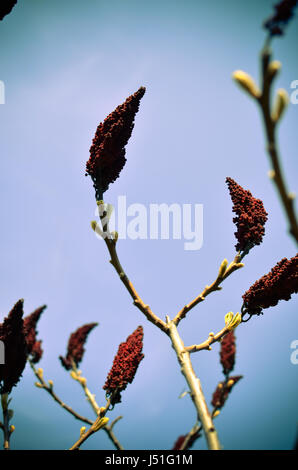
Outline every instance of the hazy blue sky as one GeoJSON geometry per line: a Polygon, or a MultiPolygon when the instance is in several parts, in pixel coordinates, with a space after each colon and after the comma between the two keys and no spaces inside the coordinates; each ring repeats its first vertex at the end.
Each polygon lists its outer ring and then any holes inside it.
{"type": "MultiPolygon", "coordinates": [[[[179,435],[187,433],[195,421],[195,410],[188,396],[178,399],[179,395],[186,387],[168,338],[146,320],[136,308],[108,262],[108,255],[103,242],[96,239],[90,228],[96,206],[91,181],[84,176],[85,164],[96,127],[113,109],[141,86],[147,87],[127,151],[127,163],[120,177],[105,194],[106,202],[116,205],[118,195],[126,196],[128,203],[204,204],[204,241],[201,250],[185,251],[182,240],[120,240],[118,249],[123,265],[142,297],[160,317],[173,316],[215,278],[220,262],[226,257],[230,262],[235,255],[232,207],[225,180],[228,175],[262,200],[269,215],[264,242],[245,258],[245,267],[225,281],[222,291],[211,295],[181,322],[179,330],[186,344],[198,343],[207,338],[208,332],[222,329],[225,313],[241,309],[241,297],[254,281],[270,270],[281,258],[295,256],[296,247],[286,231],[286,222],[273,186],[267,175],[269,168],[258,110],[252,100],[237,88],[231,79],[233,70],[244,69],[258,79],[258,58],[265,36],[260,24],[271,14],[273,1],[181,1],[91,0],[87,1],[20,0],[13,11],[0,24],[0,79],[5,83],[6,101],[0,108],[1,123],[0,160],[1,249],[0,320],[19,298],[24,298],[26,315],[45,302],[48,307],[38,325],[45,352],[41,362],[46,378],[54,381],[57,394],[79,412],[92,417],[79,385],[73,381],[59,363],[58,356],[65,353],[68,335],[84,323],[96,321],[100,324],[90,335],[82,369],[101,406],[105,403],[103,385],[119,344],[141,323],[144,328],[144,358],[134,382],[123,394],[123,400],[109,416],[124,415],[114,430],[125,449],[170,449],[179,435]]],[[[295,440],[298,416],[297,394],[298,366],[291,363],[291,341],[298,339],[297,300],[282,303],[237,329],[237,361],[234,373],[243,375],[216,421],[219,437],[225,449],[291,449],[295,440]]],[[[66,449],[77,439],[81,424],[66,413],[43,391],[35,388],[33,372],[27,366],[20,384],[12,391],[16,430],[12,437],[12,449],[66,449]]],[[[297,192],[297,125],[298,105],[291,104],[279,128],[279,141],[289,188],[297,192]]],[[[291,92],[290,83],[298,78],[297,17],[289,26],[285,37],[274,41],[275,58],[284,64],[276,85],[291,92]]],[[[211,351],[193,355],[194,368],[201,379],[208,403],[217,384],[223,377],[218,355],[219,344],[211,351]]],[[[112,445],[102,431],[85,442],[84,449],[113,449],[112,445]]],[[[199,439],[193,448],[206,449],[204,439],[199,439]]]]}

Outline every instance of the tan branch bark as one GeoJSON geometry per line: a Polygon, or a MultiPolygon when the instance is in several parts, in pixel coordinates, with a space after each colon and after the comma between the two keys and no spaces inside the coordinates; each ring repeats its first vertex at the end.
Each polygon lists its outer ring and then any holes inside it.
{"type": "Polygon", "coordinates": [[[261,55],[262,79],[262,89],[261,96],[256,100],[259,104],[264,125],[267,144],[267,152],[272,165],[271,178],[274,183],[279,196],[288,221],[289,231],[298,244],[298,224],[295,212],[294,204],[294,200],[287,188],[286,181],[282,170],[281,161],[277,146],[276,131],[276,123],[272,117],[272,113],[270,99],[272,84],[272,74],[269,73],[269,67],[271,56],[271,52],[269,46],[265,45],[261,55]]]}
{"type": "Polygon", "coordinates": [[[82,433],[81,433],[80,437],[76,442],[69,450],[78,450],[80,447],[89,437],[100,429],[104,428],[105,425],[101,427],[101,422],[103,418],[104,418],[112,402],[113,397],[110,397],[110,398],[107,402],[105,407],[100,408],[99,413],[95,421],[88,430],[82,433]]]}
{"type": "Polygon", "coordinates": [[[3,416],[3,423],[1,423],[1,430],[2,428],[4,438],[3,447],[4,450],[10,450],[10,437],[12,432],[9,425],[10,417],[8,406],[9,404],[8,394],[6,392],[5,394],[1,394],[1,404],[3,416]]]}
{"type": "Polygon", "coordinates": [[[211,285],[207,285],[203,291],[192,301],[188,304],[183,307],[177,314],[173,320],[173,323],[177,326],[182,319],[186,316],[186,314],[198,304],[204,301],[207,296],[211,293],[221,289],[220,284],[229,276],[235,271],[244,266],[241,262],[241,257],[239,252],[234,259],[227,268],[222,270],[223,262],[219,270],[218,276],[215,280],[211,285]]]}
{"type": "MultiPolygon", "coordinates": [[[[72,372],[74,372],[73,378],[79,382],[83,389],[86,397],[97,417],[100,413],[100,408],[95,399],[95,395],[91,393],[87,386],[87,382],[86,378],[82,377],[77,368],[73,362],[72,367],[72,372]]],[[[104,426],[103,429],[118,450],[124,450],[124,448],[116,437],[112,430],[113,426],[118,420],[122,418],[121,416],[117,417],[110,426],[108,425],[104,426]]],[[[91,424],[95,424],[92,421],[91,424]]]]}
{"type": "MultiPolygon", "coordinates": [[[[116,250],[116,241],[110,234],[108,226],[107,213],[103,211],[102,216],[99,210],[103,231],[103,237],[109,251],[111,258],[111,262],[134,301],[135,305],[144,313],[147,319],[169,336],[181,367],[181,371],[185,378],[189,387],[192,400],[196,408],[199,419],[202,425],[209,449],[212,450],[220,450],[221,448],[201,387],[200,382],[193,369],[190,357],[190,353],[186,350],[177,330],[177,325],[186,313],[185,310],[172,321],[167,316],[167,323],[164,322],[154,314],[148,306],[144,304],[126,275],[119,261],[116,250]]],[[[218,290],[220,283],[234,271],[243,266],[239,253],[233,262],[227,268],[227,262],[222,263],[217,279],[212,285],[205,288],[206,295],[214,290],[218,290]]],[[[96,231],[96,223],[92,223],[92,228],[96,231]]],[[[194,304],[200,302],[195,299],[194,304]]],[[[101,200],[98,205],[104,204],[101,200]]],[[[190,310],[192,306],[187,309],[190,310]]]]}
{"type": "Polygon", "coordinates": [[[208,339],[202,343],[198,345],[193,345],[185,347],[185,350],[191,353],[203,350],[211,350],[211,344],[212,344],[221,340],[221,338],[229,331],[228,326],[228,325],[223,328],[216,334],[212,333],[213,332],[209,333],[208,339]]]}
{"type": "Polygon", "coordinates": [[[108,223],[106,222],[107,212],[102,212],[101,219],[104,236],[103,237],[111,257],[110,263],[111,263],[118,274],[120,279],[126,288],[128,292],[133,300],[134,305],[145,315],[148,320],[159,328],[163,331],[167,333],[167,326],[164,321],[163,321],[153,313],[149,305],[145,304],[137,292],[135,288],[124,271],[119,260],[116,248],[116,241],[112,237],[108,229],[108,223]]]}
{"type": "Polygon", "coordinates": [[[175,325],[174,321],[170,321],[169,317],[167,317],[169,331],[169,335],[174,349],[181,367],[181,372],[184,376],[190,389],[190,394],[197,411],[198,417],[203,429],[207,442],[209,450],[220,450],[221,448],[215,428],[203,394],[200,382],[193,369],[190,358],[190,354],[186,349],[175,325]]]}
{"type": "MultiPolygon", "coordinates": [[[[76,419],[81,421],[92,426],[95,422],[81,415],[74,410],[68,405],[61,400],[54,391],[52,383],[48,384],[45,381],[42,374],[35,367],[31,360],[28,360],[33,371],[39,382],[38,387],[43,389],[49,393],[56,402],[76,419]]],[[[121,417],[116,418],[114,424],[110,426],[106,425],[103,429],[118,450],[123,450],[123,446],[122,446],[112,430],[112,428],[117,420],[123,417],[119,416],[121,417]]],[[[97,415],[98,413],[93,408],[97,415]]],[[[1,422],[0,425],[1,428],[1,422]]]]}

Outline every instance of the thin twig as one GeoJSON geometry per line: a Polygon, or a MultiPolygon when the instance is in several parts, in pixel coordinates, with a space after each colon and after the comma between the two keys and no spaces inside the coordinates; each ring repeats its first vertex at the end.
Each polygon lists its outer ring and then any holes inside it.
{"type": "Polygon", "coordinates": [[[267,143],[267,150],[273,169],[271,176],[281,200],[282,205],[285,211],[289,226],[289,231],[298,244],[298,224],[294,207],[294,200],[287,188],[287,185],[282,171],[280,155],[277,148],[276,135],[276,122],[272,117],[270,98],[272,85],[273,81],[268,69],[271,57],[271,51],[267,42],[261,53],[262,79],[262,89],[261,96],[256,100],[259,103],[264,124],[267,143]]]}
{"type": "Polygon", "coordinates": [[[110,439],[111,439],[113,443],[118,450],[124,450],[123,446],[121,444],[113,432],[113,428],[116,423],[121,419],[122,419],[122,416],[118,416],[118,417],[114,419],[112,423],[109,425],[107,424],[103,429],[108,435],[110,439]]]}
{"type": "MultiPolygon", "coordinates": [[[[167,323],[164,322],[152,312],[149,306],[145,305],[126,275],[120,263],[116,250],[116,240],[112,237],[108,227],[107,213],[104,209],[104,204],[102,200],[98,202],[100,216],[103,230],[103,237],[109,251],[111,258],[111,262],[131,296],[134,300],[134,304],[143,312],[147,319],[169,336],[181,367],[181,372],[185,377],[190,389],[190,394],[197,411],[198,418],[202,424],[209,450],[220,450],[221,447],[201,387],[199,379],[195,375],[190,358],[190,353],[186,350],[177,330],[176,325],[185,314],[178,317],[171,322],[167,316],[167,323]]],[[[242,266],[240,254],[238,254],[235,259],[228,268],[221,266],[217,281],[211,286],[207,288],[211,290],[217,290],[220,282],[235,270],[242,266]]]]}
{"type": "Polygon", "coordinates": [[[10,437],[12,433],[12,432],[9,425],[10,417],[10,413],[8,408],[9,402],[8,395],[8,393],[1,394],[1,402],[3,417],[3,423],[0,423],[0,428],[2,429],[4,437],[4,441],[3,446],[4,450],[10,450],[10,437]]]}
{"type": "MultiPolygon", "coordinates": [[[[43,376],[38,369],[36,369],[32,361],[29,359],[30,365],[35,375],[39,381],[38,387],[46,390],[59,405],[77,419],[90,425],[94,425],[94,421],[91,420],[79,414],[68,405],[63,402],[56,394],[53,389],[53,384],[51,383],[48,385],[43,378],[43,376]]],[[[106,425],[103,429],[118,450],[123,450],[123,447],[118,440],[112,430],[112,426],[106,425]]],[[[122,418],[120,415],[119,417],[115,419],[113,425],[114,425],[116,421],[122,418]]],[[[0,424],[0,428],[2,428],[1,423],[0,424]]]]}
{"type": "Polygon", "coordinates": [[[211,344],[221,340],[221,339],[229,330],[228,325],[225,326],[225,327],[220,330],[217,334],[212,333],[209,333],[208,339],[202,343],[198,345],[193,345],[185,347],[185,350],[189,352],[190,353],[197,352],[203,350],[211,350],[211,344]]]}
{"type": "MultiPolygon", "coordinates": [[[[38,387],[46,390],[59,405],[77,419],[90,425],[94,425],[94,421],[91,420],[79,414],[68,405],[63,402],[56,394],[53,389],[53,384],[51,383],[48,385],[43,378],[43,374],[41,374],[39,370],[35,368],[33,363],[29,358],[30,365],[35,375],[39,381],[38,387]]],[[[112,430],[112,428],[117,421],[123,417],[120,416],[115,419],[111,426],[106,425],[103,429],[118,450],[123,450],[123,447],[118,440],[112,430]]],[[[2,428],[2,423],[0,423],[0,428],[2,428]]]]}
{"type": "MultiPolygon", "coordinates": [[[[167,334],[167,324],[154,314],[149,306],[150,305],[145,304],[137,292],[133,285],[124,271],[119,260],[116,248],[116,241],[112,238],[110,233],[108,229],[108,223],[106,220],[108,214],[104,211],[100,216],[104,233],[104,237],[103,237],[111,257],[110,263],[112,264],[133,300],[134,305],[143,313],[150,322],[154,324],[163,331],[167,334]]],[[[97,204],[99,205],[99,212],[101,204],[97,204]]]]}
{"type": "Polygon", "coordinates": [[[75,380],[79,382],[84,391],[87,400],[90,404],[96,415],[98,415],[100,410],[100,408],[95,399],[95,395],[91,393],[87,386],[87,382],[86,378],[81,376],[81,371],[78,371],[77,367],[76,366],[74,362],[72,365],[72,370],[71,377],[75,380]]]}
{"type": "Polygon", "coordinates": [[[181,445],[180,444],[179,450],[185,450],[189,449],[200,436],[200,432],[202,429],[202,425],[199,425],[197,422],[188,433],[185,437],[184,440],[181,445]]]}
{"type": "Polygon", "coordinates": [[[69,450],[78,450],[83,443],[93,434],[103,427],[100,426],[102,420],[107,412],[108,411],[113,399],[113,395],[107,401],[106,406],[101,408],[100,407],[99,413],[95,421],[89,429],[81,434],[79,439],[76,442],[69,450]]]}
{"type": "Polygon", "coordinates": [[[238,253],[230,264],[225,270],[220,268],[218,275],[215,281],[211,285],[207,285],[201,293],[192,301],[188,304],[183,307],[177,314],[173,320],[173,323],[177,326],[181,320],[185,317],[187,313],[199,303],[205,300],[206,296],[207,296],[211,293],[221,289],[220,284],[229,276],[235,271],[244,266],[244,264],[240,261],[244,258],[238,253]]]}
{"type": "MultiPolygon", "coordinates": [[[[87,386],[87,380],[81,376],[81,372],[79,372],[76,366],[74,362],[72,365],[72,370],[73,374],[71,376],[80,383],[83,389],[87,399],[96,415],[97,417],[100,413],[100,408],[95,399],[95,395],[91,393],[87,386]]],[[[116,437],[112,430],[112,429],[116,422],[122,418],[122,416],[117,417],[111,425],[106,425],[103,429],[118,450],[124,450],[124,448],[116,437]]],[[[93,424],[93,422],[90,423],[93,424]]]]}
{"type": "Polygon", "coordinates": [[[35,367],[31,360],[29,359],[29,363],[35,375],[39,381],[37,386],[47,391],[58,404],[72,415],[77,419],[88,424],[92,425],[93,421],[79,414],[69,406],[62,401],[56,394],[53,389],[53,384],[51,383],[48,385],[43,378],[43,377],[39,370],[35,368],[35,367]]]}

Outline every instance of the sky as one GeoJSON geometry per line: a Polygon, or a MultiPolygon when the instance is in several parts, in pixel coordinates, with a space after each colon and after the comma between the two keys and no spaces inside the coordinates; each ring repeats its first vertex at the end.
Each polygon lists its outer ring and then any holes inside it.
{"type": "MultiPolygon", "coordinates": [[[[187,388],[168,338],[136,309],[110,263],[105,245],[91,230],[90,221],[96,218],[96,206],[91,179],[83,175],[96,125],[141,86],[147,87],[126,152],[127,162],[119,178],[105,193],[105,201],[117,207],[119,196],[126,197],[127,206],[138,203],[149,212],[150,204],[202,205],[204,214],[198,228],[203,232],[202,246],[196,250],[185,250],[184,239],[124,239],[118,241],[118,253],[125,270],[143,299],[160,318],[172,317],[216,278],[219,266],[225,257],[231,262],[236,254],[232,206],[225,180],[228,175],[262,201],[268,213],[264,241],[244,259],[245,266],[224,282],[222,291],[212,294],[180,323],[179,330],[185,345],[198,344],[223,327],[225,313],[240,311],[243,292],[284,257],[290,258],[296,254],[295,244],[287,232],[287,223],[277,195],[268,175],[270,169],[259,112],[251,98],[237,87],[231,78],[234,70],[243,69],[259,80],[259,54],[265,39],[261,24],[272,13],[272,1],[173,1],[99,0],[79,1],[19,0],[17,6],[0,24],[0,80],[5,84],[5,103],[0,105],[0,189],[1,225],[0,240],[0,322],[18,299],[23,297],[26,316],[40,305],[48,305],[38,325],[39,337],[43,342],[44,355],[40,363],[46,380],[53,380],[56,393],[75,410],[91,419],[93,415],[79,386],[61,366],[58,356],[65,353],[69,335],[84,323],[99,322],[99,326],[90,333],[81,369],[100,406],[106,404],[103,386],[119,344],[141,324],[144,329],[144,358],[133,381],[122,394],[122,401],[109,414],[110,419],[123,416],[115,427],[115,434],[125,449],[171,449],[179,436],[188,432],[196,422],[196,413],[188,394],[178,398],[187,388]]],[[[223,449],[292,449],[296,438],[298,418],[297,392],[298,364],[293,363],[291,345],[298,337],[297,300],[295,296],[288,302],[283,302],[236,328],[237,355],[234,375],[243,375],[215,422],[223,449]]],[[[77,440],[81,424],[55,403],[46,392],[34,386],[35,378],[28,365],[12,393],[13,423],[16,428],[11,440],[11,449],[67,449],[77,440]]],[[[279,147],[289,190],[297,191],[297,106],[291,102],[278,130],[279,147]]],[[[283,88],[292,93],[291,83],[298,79],[297,38],[297,16],[289,26],[284,37],[273,41],[274,58],[281,61],[282,69],[273,89],[283,88]]],[[[193,367],[201,381],[208,405],[218,382],[224,379],[219,360],[219,347],[217,343],[211,350],[192,354],[193,367]]],[[[84,444],[83,449],[114,449],[104,432],[98,432],[84,444]]],[[[192,449],[207,449],[203,436],[192,449]]]]}

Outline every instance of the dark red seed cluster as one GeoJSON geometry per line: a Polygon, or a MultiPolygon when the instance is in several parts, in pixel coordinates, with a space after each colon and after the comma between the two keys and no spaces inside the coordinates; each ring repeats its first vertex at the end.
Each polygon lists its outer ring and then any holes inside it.
{"type": "Polygon", "coordinates": [[[251,315],[261,313],[263,309],[274,306],[281,300],[289,300],[292,294],[298,292],[298,253],[296,256],[290,259],[284,258],[273,267],[269,273],[263,276],[253,284],[243,296],[244,308],[247,313],[251,315]]]}
{"type": "Polygon", "coordinates": [[[271,36],[280,36],[284,34],[284,30],[286,26],[294,14],[294,8],[298,5],[298,0],[283,0],[278,3],[274,5],[275,12],[269,19],[264,22],[264,28],[268,30],[271,36]]]}
{"type": "Polygon", "coordinates": [[[107,377],[105,384],[103,388],[106,392],[107,396],[111,396],[113,393],[113,404],[121,402],[121,397],[120,392],[124,390],[127,387],[128,383],[132,383],[139,365],[144,356],[142,353],[143,343],[143,329],[140,325],[125,341],[119,345],[118,351],[114,359],[112,367],[107,377]]]}
{"type": "Polygon", "coordinates": [[[0,394],[9,393],[11,392],[13,386],[17,384],[25,367],[27,358],[27,347],[23,325],[23,298],[17,302],[4,320],[0,325],[0,341],[2,341],[4,345],[5,359],[4,357],[5,363],[0,365],[0,394]]]}
{"type": "Polygon", "coordinates": [[[262,241],[265,231],[264,227],[268,215],[264,208],[262,201],[253,197],[250,191],[245,190],[232,179],[228,177],[226,179],[233,204],[233,211],[237,215],[232,219],[237,228],[237,232],[235,232],[235,236],[238,242],[235,246],[237,251],[247,251],[256,245],[259,245],[262,241]]]}
{"type": "Polygon", "coordinates": [[[236,349],[235,336],[233,330],[232,330],[226,334],[221,341],[220,356],[220,361],[223,367],[223,372],[226,376],[227,375],[233,370],[235,362],[236,349]]]}
{"type": "Polygon", "coordinates": [[[172,450],[180,450],[182,445],[184,442],[187,436],[186,435],[182,435],[178,437],[176,441],[172,450]]]}
{"type": "Polygon", "coordinates": [[[230,393],[234,386],[242,377],[243,376],[231,376],[228,380],[219,383],[213,395],[211,405],[216,409],[221,409],[224,405],[230,393]]]}
{"type": "MultiPolygon", "coordinates": [[[[200,437],[201,437],[200,431],[199,430],[192,434],[192,436],[188,440],[187,445],[182,449],[185,450],[189,450],[193,445],[196,440],[200,437]]],[[[182,444],[183,446],[185,439],[189,436],[187,435],[182,435],[177,438],[177,439],[172,450],[181,450],[182,444]]]]}
{"type": "Polygon", "coordinates": [[[84,346],[86,341],[89,334],[94,327],[98,325],[98,323],[89,323],[91,324],[86,324],[76,330],[75,332],[71,334],[68,343],[67,350],[67,354],[65,358],[61,356],[58,356],[63,366],[66,370],[70,370],[74,363],[77,367],[82,360],[85,351],[84,346]]]}
{"type": "Polygon", "coordinates": [[[47,305],[43,305],[35,310],[33,313],[24,318],[24,329],[26,338],[28,355],[30,356],[33,363],[39,362],[42,356],[43,352],[41,345],[42,341],[37,341],[37,336],[38,332],[36,328],[41,315],[45,309],[47,305]]]}
{"type": "Polygon", "coordinates": [[[0,9],[0,20],[3,20],[4,17],[10,13],[17,2],[17,0],[1,0],[0,9]]]}
{"type": "Polygon", "coordinates": [[[96,131],[90,151],[90,157],[86,165],[86,174],[90,175],[93,181],[96,192],[96,198],[102,199],[102,193],[108,189],[110,183],[113,183],[119,176],[120,172],[124,166],[126,161],[125,154],[125,148],[132,133],[135,116],[139,109],[140,101],[145,92],[145,88],[141,87],[137,92],[128,97],[124,103],[120,105],[111,113],[107,117],[102,124],[101,122],[96,131]]]}

